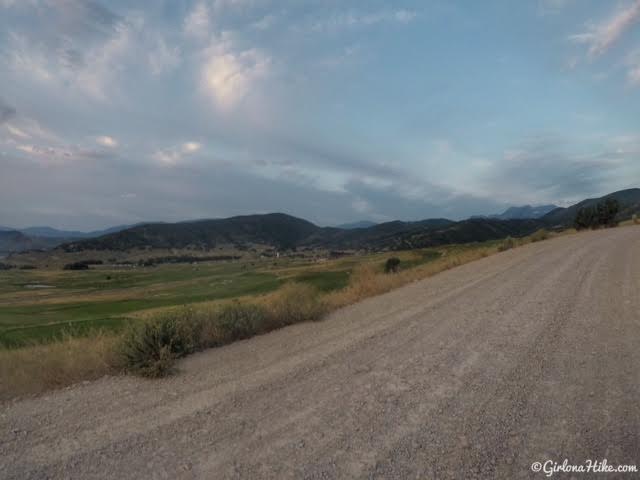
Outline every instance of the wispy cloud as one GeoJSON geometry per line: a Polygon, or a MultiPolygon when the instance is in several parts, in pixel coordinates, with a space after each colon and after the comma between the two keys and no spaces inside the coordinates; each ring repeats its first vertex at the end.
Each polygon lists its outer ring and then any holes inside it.
{"type": "Polygon", "coordinates": [[[201,39],[205,38],[209,35],[210,23],[210,11],[208,5],[201,1],[196,3],[184,19],[183,26],[183,30],[186,35],[201,39]]]}
{"type": "Polygon", "coordinates": [[[118,145],[118,141],[114,138],[110,136],[100,136],[96,138],[96,143],[97,143],[102,146],[110,148],[116,148],[118,145]]]}
{"type": "Polygon", "coordinates": [[[169,46],[163,38],[159,37],[154,41],[154,48],[148,53],[148,61],[151,72],[154,75],[160,75],[177,67],[181,61],[181,49],[177,46],[169,46]]]}
{"type": "Polygon", "coordinates": [[[585,143],[584,139],[570,139],[553,135],[541,135],[532,137],[505,151],[502,158],[496,162],[495,168],[490,170],[485,177],[485,189],[496,192],[506,200],[531,203],[541,199],[553,202],[569,202],[578,200],[582,197],[601,194],[616,188],[616,179],[631,175],[629,178],[636,178],[640,172],[637,161],[639,143],[637,137],[623,137],[604,139],[599,147],[591,147],[587,149],[576,149],[576,144],[585,143]]]}
{"type": "Polygon", "coordinates": [[[640,87],[640,48],[639,50],[634,51],[628,55],[625,61],[625,65],[627,68],[627,78],[628,82],[631,86],[640,87]]]}
{"type": "Polygon", "coordinates": [[[12,118],[16,115],[16,109],[6,103],[0,97],[0,125],[6,122],[12,118]]]}
{"type": "Polygon", "coordinates": [[[125,95],[124,83],[132,73],[142,70],[157,76],[176,68],[181,63],[181,50],[179,46],[170,44],[160,31],[153,28],[139,12],[129,11],[120,16],[95,2],[79,0],[69,0],[62,2],[43,2],[38,7],[42,15],[34,15],[34,22],[39,30],[36,36],[21,29],[19,23],[8,31],[6,47],[3,51],[7,67],[17,77],[26,79],[59,94],[65,91],[72,93],[75,98],[78,92],[94,101],[111,102],[125,95]]]}
{"type": "Polygon", "coordinates": [[[201,84],[204,92],[212,98],[217,106],[224,111],[232,108],[242,100],[256,87],[257,83],[269,74],[272,64],[272,58],[265,52],[256,48],[235,50],[231,41],[221,43],[215,42],[205,52],[201,73],[201,84]]]}
{"type": "Polygon", "coordinates": [[[202,146],[199,142],[189,141],[191,142],[186,142],[176,147],[174,147],[158,150],[152,154],[152,159],[161,165],[166,166],[175,166],[183,162],[186,157],[195,153],[201,150],[202,146]]]}
{"type": "Polygon", "coordinates": [[[608,51],[634,24],[640,20],[640,0],[634,0],[633,2],[615,12],[610,18],[601,23],[588,25],[587,31],[576,34],[570,36],[570,40],[576,43],[588,45],[588,55],[592,58],[598,57],[608,51]]]}
{"type": "Polygon", "coordinates": [[[564,10],[569,6],[575,2],[575,0],[539,0],[538,5],[538,10],[541,15],[551,15],[558,14],[564,10]]]}
{"type": "Polygon", "coordinates": [[[372,26],[383,23],[390,23],[407,24],[414,20],[417,16],[416,11],[402,9],[396,10],[388,10],[372,12],[357,12],[353,11],[337,13],[329,17],[313,21],[310,26],[310,31],[321,32],[328,32],[337,31],[345,29],[358,28],[372,26]]]}

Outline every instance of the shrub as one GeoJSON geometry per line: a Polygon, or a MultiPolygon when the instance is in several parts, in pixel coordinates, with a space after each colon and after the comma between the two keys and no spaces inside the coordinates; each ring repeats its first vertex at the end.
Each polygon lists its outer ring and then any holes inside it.
{"type": "Polygon", "coordinates": [[[171,372],[175,359],[183,356],[198,349],[201,324],[195,318],[193,311],[189,310],[168,313],[159,317],[133,324],[125,331],[120,344],[120,355],[123,366],[126,370],[148,377],[161,377],[171,372]]]}
{"type": "Polygon", "coordinates": [[[83,263],[87,265],[102,265],[105,263],[101,260],[93,259],[89,259],[85,260],[81,260],[80,262],[77,263],[83,263]]]}
{"type": "Polygon", "coordinates": [[[399,269],[400,263],[400,259],[396,257],[392,257],[387,260],[385,264],[385,268],[384,269],[385,273],[397,273],[399,269]]]}
{"type": "Polygon", "coordinates": [[[639,219],[637,214],[633,214],[632,216],[632,220],[635,225],[640,224],[640,219],[639,219]]]}
{"type": "Polygon", "coordinates": [[[613,227],[617,225],[616,217],[620,209],[619,203],[616,199],[609,198],[591,207],[584,207],[579,209],[574,220],[574,225],[577,230],[580,230],[590,228],[594,229],[602,226],[613,227]]]}
{"type": "Polygon", "coordinates": [[[542,228],[533,233],[530,237],[531,242],[536,242],[545,240],[549,238],[549,233],[546,229],[542,228]]]}
{"type": "Polygon", "coordinates": [[[73,262],[75,263],[70,263],[65,265],[63,268],[65,270],[87,270],[89,269],[89,265],[83,262],[73,262]]]}
{"type": "Polygon", "coordinates": [[[516,246],[516,242],[513,238],[509,236],[509,237],[505,238],[498,248],[498,251],[502,252],[513,248],[516,246]]]}
{"type": "Polygon", "coordinates": [[[217,344],[232,342],[236,340],[246,339],[259,333],[263,333],[266,329],[268,314],[264,308],[257,305],[238,302],[237,301],[222,308],[213,319],[217,328],[219,335],[210,335],[206,346],[213,346],[217,344]]]}
{"type": "Polygon", "coordinates": [[[309,284],[289,283],[284,286],[270,301],[267,305],[269,313],[269,328],[272,329],[306,321],[314,321],[320,319],[326,309],[324,304],[320,298],[320,294],[318,290],[309,284]]]}

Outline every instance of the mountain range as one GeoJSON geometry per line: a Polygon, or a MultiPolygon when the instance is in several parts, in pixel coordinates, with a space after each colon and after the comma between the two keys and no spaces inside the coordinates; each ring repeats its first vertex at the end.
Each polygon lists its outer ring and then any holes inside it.
{"type": "Polygon", "coordinates": [[[374,224],[370,222],[344,225],[340,227],[320,227],[306,220],[281,213],[240,216],[223,219],[210,219],[172,223],[149,223],[117,227],[105,231],[88,233],[61,231],[42,227],[13,231],[0,231],[0,252],[20,251],[36,248],[52,248],[57,245],[57,250],[69,252],[96,250],[123,251],[142,248],[170,248],[206,250],[222,247],[244,249],[259,245],[280,249],[310,248],[384,250],[419,248],[445,244],[476,242],[528,235],[541,228],[561,228],[571,226],[580,207],[591,206],[607,198],[615,198],[621,205],[619,219],[623,220],[640,211],[640,189],[630,189],[613,193],[600,198],[588,199],[567,208],[555,207],[554,205],[513,207],[498,215],[487,217],[474,217],[460,222],[441,218],[410,222],[396,221],[374,224]],[[85,236],[70,239],[64,235],[79,233],[85,236]],[[100,233],[91,239],[86,237],[100,233]],[[30,237],[27,233],[39,234],[30,237]]]}
{"type": "Polygon", "coordinates": [[[528,205],[517,207],[510,207],[500,214],[494,215],[490,215],[490,218],[505,220],[516,219],[535,219],[540,218],[552,211],[558,208],[556,205],[551,204],[547,205],[534,206],[528,205]]]}
{"type": "Polygon", "coordinates": [[[35,227],[31,227],[20,229],[15,229],[8,227],[0,226],[0,254],[4,254],[37,249],[52,249],[59,245],[81,239],[93,238],[121,231],[135,226],[140,224],[133,225],[122,225],[89,232],[61,230],[46,226],[35,227]]]}
{"type": "Polygon", "coordinates": [[[336,226],[336,228],[345,229],[347,230],[363,228],[368,228],[377,225],[377,223],[372,221],[364,220],[362,221],[360,221],[349,223],[347,223],[336,226]]]}
{"type": "Polygon", "coordinates": [[[23,228],[13,228],[2,226],[0,226],[0,231],[17,231],[31,237],[54,238],[73,239],[88,238],[92,238],[121,231],[141,224],[137,224],[121,225],[99,230],[91,231],[87,232],[79,231],[60,230],[47,226],[39,226],[23,228]]]}

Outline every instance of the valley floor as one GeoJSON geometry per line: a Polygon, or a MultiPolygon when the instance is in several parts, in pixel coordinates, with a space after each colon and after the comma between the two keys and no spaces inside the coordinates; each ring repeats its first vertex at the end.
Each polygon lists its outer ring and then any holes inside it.
{"type": "Polygon", "coordinates": [[[39,397],[6,403],[0,407],[0,478],[59,478],[532,478],[531,463],[549,460],[581,464],[587,459],[607,459],[609,464],[635,464],[640,446],[640,318],[640,227],[629,227],[560,237],[494,255],[335,312],[324,322],[300,324],[187,358],[179,363],[180,375],[150,382],[132,377],[109,377],[39,397]]]}

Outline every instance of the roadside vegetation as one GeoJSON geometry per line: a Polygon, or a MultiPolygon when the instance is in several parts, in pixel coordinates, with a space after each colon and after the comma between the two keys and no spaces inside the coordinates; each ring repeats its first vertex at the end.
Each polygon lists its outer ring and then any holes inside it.
{"type": "MultiPolygon", "coordinates": [[[[129,373],[150,377],[162,377],[175,371],[176,360],[191,353],[220,346],[297,323],[320,320],[332,311],[455,267],[505,250],[505,242],[511,248],[548,238],[555,234],[540,230],[529,237],[386,254],[345,257],[319,265],[301,261],[266,262],[260,265],[240,262],[204,267],[168,265],[148,270],[108,273],[99,270],[56,272],[10,272],[18,276],[0,288],[0,298],[20,298],[15,289],[44,276],[63,290],[64,281],[72,301],[56,289],[36,290],[41,298],[34,303],[32,291],[29,308],[37,316],[48,318],[45,311],[73,313],[79,321],[66,322],[64,315],[56,333],[49,335],[54,325],[34,321],[23,331],[38,332],[35,336],[24,335],[18,342],[0,349],[0,399],[41,392],[109,374],[129,373]],[[136,297],[124,300],[112,290],[105,292],[102,283],[112,281],[120,284],[120,290],[136,297]]],[[[10,312],[4,306],[0,311],[0,325],[5,325],[4,335],[13,332],[12,340],[17,340],[16,331],[6,328],[10,312]]],[[[10,308],[25,315],[18,301],[10,308]]]]}
{"type": "Polygon", "coordinates": [[[609,198],[591,207],[584,207],[579,209],[576,215],[574,225],[577,230],[590,229],[594,229],[604,227],[614,227],[618,225],[617,216],[620,211],[620,206],[619,201],[609,198]]]}

